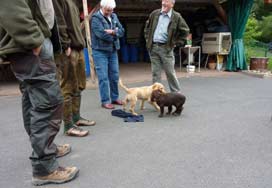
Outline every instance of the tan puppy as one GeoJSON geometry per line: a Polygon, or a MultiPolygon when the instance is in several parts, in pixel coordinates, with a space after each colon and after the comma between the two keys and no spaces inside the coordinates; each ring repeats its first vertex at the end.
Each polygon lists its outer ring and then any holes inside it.
{"type": "Polygon", "coordinates": [[[126,107],[129,102],[130,102],[130,107],[129,111],[134,115],[138,115],[137,114],[134,110],[137,100],[141,100],[141,110],[145,109],[144,108],[144,102],[147,101],[152,105],[154,106],[157,111],[159,111],[160,108],[159,107],[156,103],[157,102],[151,102],[151,94],[153,90],[159,90],[165,93],[165,91],[164,86],[160,83],[155,83],[150,86],[138,87],[130,88],[126,88],[128,87],[124,86],[120,78],[119,80],[119,84],[127,93],[127,94],[123,102],[123,109],[126,110],[126,107]]]}

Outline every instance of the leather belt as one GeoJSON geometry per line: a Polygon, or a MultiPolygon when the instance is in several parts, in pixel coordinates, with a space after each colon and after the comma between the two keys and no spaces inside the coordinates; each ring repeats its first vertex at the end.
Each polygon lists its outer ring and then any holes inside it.
{"type": "Polygon", "coordinates": [[[160,46],[166,45],[166,43],[154,42],[152,44],[160,46]]]}

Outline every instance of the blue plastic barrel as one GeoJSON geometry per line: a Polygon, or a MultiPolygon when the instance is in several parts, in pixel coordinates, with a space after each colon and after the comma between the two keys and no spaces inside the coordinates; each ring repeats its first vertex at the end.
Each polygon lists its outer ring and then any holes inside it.
{"type": "Polygon", "coordinates": [[[89,60],[88,49],[86,48],[84,48],[84,55],[85,65],[85,69],[86,77],[90,77],[90,67],[89,60]]]}
{"type": "Polygon", "coordinates": [[[121,58],[123,63],[128,63],[129,61],[129,57],[128,46],[126,45],[121,46],[121,50],[120,48],[121,54],[121,58]]]}
{"type": "Polygon", "coordinates": [[[148,50],[145,48],[144,51],[144,62],[150,62],[150,58],[148,50]]]}
{"type": "Polygon", "coordinates": [[[129,53],[130,51],[129,56],[129,61],[133,63],[139,62],[138,61],[139,58],[138,53],[139,50],[136,44],[130,44],[129,47],[129,53]]]}
{"type": "Polygon", "coordinates": [[[121,47],[122,46],[126,45],[126,39],[127,38],[123,37],[119,39],[121,47]]]}

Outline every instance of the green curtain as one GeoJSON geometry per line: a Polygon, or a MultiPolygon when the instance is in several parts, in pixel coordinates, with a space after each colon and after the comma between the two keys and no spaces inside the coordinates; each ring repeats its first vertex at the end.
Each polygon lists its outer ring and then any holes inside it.
{"type": "Polygon", "coordinates": [[[231,71],[246,70],[247,68],[246,60],[245,55],[243,39],[243,36],[248,18],[253,4],[253,0],[229,0],[228,3],[228,22],[232,35],[232,45],[230,53],[228,57],[226,68],[227,71],[231,71]]]}

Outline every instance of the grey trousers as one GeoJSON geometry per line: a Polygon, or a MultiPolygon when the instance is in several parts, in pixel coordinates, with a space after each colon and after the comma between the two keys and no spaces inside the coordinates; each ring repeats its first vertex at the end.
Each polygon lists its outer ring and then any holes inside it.
{"type": "Polygon", "coordinates": [[[174,57],[173,50],[169,51],[166,49],[164,45],[160,45],[154,44],[156,45],[153,45],[151,50],[149,54],[150,55],[151,65],[153,83],[157,82],[161,82],[161,75],[162,69],[164,70],[166,75],[169,87],[171,92],[179,92],[181,88],[178,80],[176,76],[175,69],[174,70],[175,62],[174,57]]]}
{"type": "Polygon", "coordinates": [[[56,69],[55,64],[53,61],[53,54],[51,41],[45,39],[40,56],[33,55],[32,51],[24,53],[17,53],[9,55],[8,59],[11,63],[12,70],[20,83],[20,88],[22,95],[22,107],[24,126],[30,140],[33,151],[30,157],[33,170],[33,176],[45,176],[57,169],[59,166],[56,160],[56,146],[54,143],[54,139],[59,130],[62,118],[62,108],[63,99],[59,85],[59,84],[56,78],[56,69]]]}

